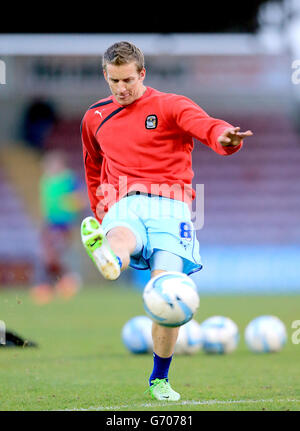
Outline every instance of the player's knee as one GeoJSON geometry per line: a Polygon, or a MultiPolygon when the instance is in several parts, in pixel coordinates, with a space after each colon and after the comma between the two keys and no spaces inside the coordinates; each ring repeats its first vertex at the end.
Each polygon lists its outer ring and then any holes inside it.
{"type": "Polygon", "coordinates": [[[136,245],[136,239],[134,234],[128,228],[121,226],[120,227],[116,227],[110,230],[106,235],[108,240],[111,245],[113,245],[113,248],[117,248],[121,250],[128,251],[129,256],[135,249],[136,245]]]}

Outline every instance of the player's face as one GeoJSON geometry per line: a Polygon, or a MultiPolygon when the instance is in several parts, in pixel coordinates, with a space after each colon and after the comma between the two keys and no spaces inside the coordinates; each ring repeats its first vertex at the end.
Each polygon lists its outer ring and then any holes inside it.
{"type": "Polygon", "coordinates": [[[109,86],[112,93],[115,97],[118,103],[122,105],[127,105],[133,102],[137,99],[142,96],[146,88],[144,87],[143,83],[145,76],[145,69],[139,72],[138,73],[136,65],[133,61],[132,63],[124,64],[119,66],[110,64],[107,64],[106,69],[104,72],[104,76],[109,86]]]}

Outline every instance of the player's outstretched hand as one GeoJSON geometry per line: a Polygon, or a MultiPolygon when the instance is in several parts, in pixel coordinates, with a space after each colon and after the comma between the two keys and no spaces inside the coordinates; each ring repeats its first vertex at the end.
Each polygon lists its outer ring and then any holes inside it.
{"type": "Polygon", "coordinates": [[[232,128],[229,128],[224,131],[223,134],[218,137],[218,142],[223,146],[236,146],[240,144],[242,140],[246,137],[249,137],[253,135],[252,131],[248,130],[245,132],[240,132],[240,127],[236,127],[232,128]]]}

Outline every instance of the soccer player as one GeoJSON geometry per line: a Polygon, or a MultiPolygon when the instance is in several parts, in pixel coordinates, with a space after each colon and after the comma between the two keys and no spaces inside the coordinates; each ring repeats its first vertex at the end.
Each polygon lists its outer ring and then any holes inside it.
{"type": "MultiPolygon", "coordinates": [[[[177,271],[189,274],[202,268],[199,246],[191,218],[191,204],[196,195],[192,185],[193,173],[191,159],[194,137],[220,155],[230,155],[241,149],[244,138],[252,135],[252,131],[241,132],[239,127],[234,127],[225,121],[211,117],[190,99],[181,95],[165,93],[144,85],[146,73],[143,54],[139,48],[125,40],[111,45],[103,55],[103,73],[112,94],[89,107],[83,118],[81,126],[85,172],[89,198],[94,217],[88,217],[81,223],[81,237],[86,251],[106,279],[114,280],[129,266],[139,269],[151,269],[151,278],[165,271],[177,271]]],[[[180,399],[180,394],[174,391],[169,383],[168,374],[179,329],[166,327],[153,323],[152,332],[154,351],[153,356],[154,360],[153,369],[149,379],[149,390],[153,399],[174,401],[180,399]]]]}

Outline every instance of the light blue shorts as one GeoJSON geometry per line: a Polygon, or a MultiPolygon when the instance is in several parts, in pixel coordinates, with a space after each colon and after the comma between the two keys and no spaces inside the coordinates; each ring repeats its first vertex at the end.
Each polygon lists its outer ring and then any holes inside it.
{"type": "Polygon", "coordinates": [[[109,209],[102,222],[102,226],[105,233],[117,226],[124,226],[130,229],[135,235],[137,243],[136,249],[131,256],[130,267],[137,269],[151,269],[151,259],[155,250],[164,250],[181,257],[183,260],[183,268],[182,272],[189,274],[198,271],[202,268],[201,258],[199,252],[199,245],[191,218],[191,214],[188,205],[184,202],[159,196],[134,195],[123,198],[109,209]]]}

